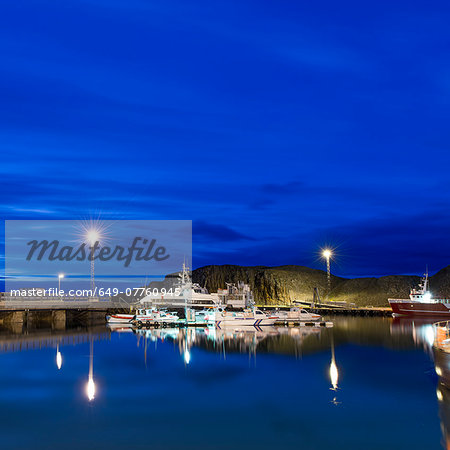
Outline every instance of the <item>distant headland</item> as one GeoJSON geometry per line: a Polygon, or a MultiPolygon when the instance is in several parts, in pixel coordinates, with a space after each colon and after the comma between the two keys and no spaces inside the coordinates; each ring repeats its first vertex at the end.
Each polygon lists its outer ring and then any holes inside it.
{"type": "MultiPolygon", "coordinates": [[[[215,292],[220,288],[224,288],[226,283],[234,283],[241,281],[249,284],[252,289],[257,304],[290,304],[293,300],[312,301],[314,288],[318,288],[321,295],[325,297],[327,290],[327,272],[302,266],[292,265],[274,267],[258,266],[218,265],[210,265],[194,269],[192,275],[193,281],[205,287],[211,292],[215,292]]],[[[389,306],[387,298],[408,298],[411,288],[417,286],[421,277],[405,275],[393,275],[380,277],[354,278],[344,278],[331,275],[331,281],[330,300],[343,301],[360,306],[389,306]]],[[[430,289],[434,296],[444,298],[450,298],[450,265],[430,277],[430,289]]]]}

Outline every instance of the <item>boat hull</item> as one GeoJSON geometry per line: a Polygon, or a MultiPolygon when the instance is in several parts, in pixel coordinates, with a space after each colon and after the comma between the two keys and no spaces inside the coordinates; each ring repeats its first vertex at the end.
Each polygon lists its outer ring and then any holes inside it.
{"type": "Polygon", "coordinates": [[[429,303],[406,300],[402,301],[399,300],[389,301],[394,316],[425,317],[450,317],[450,303],[434,302],[429,303]]]}
{"type": "Polygon", "coordinates": [[[304,313],[300,314],[279,314],[278,320],[276,321],[283,322],[316,322],[321,320],[323,318],[319,315],[310,313],[304,313]]]}
{"type": "Polygon", "coordinates": [[[269,326],[273,325],[278,319],[278,317],[260,318],[234,318],[216,319],[216,325],[221,328],[225,327],[246,326],[251,326],[255,327],[262,326],[269,326]]]}
{"type": "Polygon", "coordinates": [[[108,323],[113,324],[124,324],[131,323],[131,321],[134,317],[134,315],[130,314],[114,314],[112,315],[108,315],[106,319],[108,323]]]}

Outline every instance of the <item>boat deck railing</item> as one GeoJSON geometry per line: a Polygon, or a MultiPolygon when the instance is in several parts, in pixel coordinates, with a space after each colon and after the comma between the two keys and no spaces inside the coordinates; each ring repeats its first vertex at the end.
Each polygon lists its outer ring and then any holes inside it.
{"type": "Polygon", "coordinates": [[[443,304],[450,303],[450,299],[432,299],[428,302],[423,302],[415,300],[407,299],[392,299],[390,298],[388,299],[390,303],[401,303],[408,302],[427,303],[431,303],[429,304],[437,303],[441,303],[443,304]]]}
{"type": "Polygon", "coordinates": [[[450,321],[441,321],[433,324],[434,332],[434,346],[446,352],[450,353],[450,321]]]}

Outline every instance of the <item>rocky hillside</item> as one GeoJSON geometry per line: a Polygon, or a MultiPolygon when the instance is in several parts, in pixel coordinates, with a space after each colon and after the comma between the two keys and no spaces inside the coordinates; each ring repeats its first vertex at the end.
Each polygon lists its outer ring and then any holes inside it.
{"type": "MultiPolygon", "coordinates": [[[[239,281],[243,281],[251,286],[257,304],[288,304],[295,299],[311,299],[315,287],[319,287],[319,292],[325,293],[327,288],[327,276],[325,272],[300,266],[263,267],[265,266],[248,267],[229,265],[221,266],[206,266],[193,271],[193,281],[205,287],[211,292],[216,292],[218,288],[224,288],[226,282],[235,283],[239,281]]],[[[342,283],[344,279],[332,276],[332,287],[342,283]]]]}
{"type": "Polygon", "coordinates": [[[436,298],[450,298],[450,266],[448,266],[440,271],[430,278],[430,290],[436,298]]]}
{"type": "MultiPolygon", "coordinates": [[[[326,272],[301,266],[266,267],[262,266],[248,267],[229,265],[217,266],[204,266],[193,271],[193,281],[205,287],[211,292],[215,292],[219,288],[224,288],[226,282],[233,282],[244,281],[250,285],[254,293],[255,299],[258,304],[289,304],[294,300],[311,300],[315,286],[319,289],[320,294],[324,297],[327,289],[327,279],[326,272]]],[[[364,278],[348,279],[332,276],[330,299],[354,303],[359,306],[388,306],[387,298],[408,298],[410,289],[418,284],[419,276],[389,276],[377,278],[364,278]]],[[[431,290],[435,296],[450,297],[450,266],[439,272],[430,279],[431,290]]]]}
{"type": "Polygon", "coordinates": [[[359,306],[389,306],[388,302],[388,298],[408,298],[411,287],[416,287],[420,280],[420,277],[414,276],[387,276],[378,278],[363,278],[349,279],[337,285],[331,292],[330,299],[338,301],[346,301],[350,303],[354,303],[359,306]]]}

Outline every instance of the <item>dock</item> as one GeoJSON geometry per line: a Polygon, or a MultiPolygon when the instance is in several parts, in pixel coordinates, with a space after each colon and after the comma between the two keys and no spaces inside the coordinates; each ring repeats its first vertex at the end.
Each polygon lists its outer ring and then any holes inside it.
{"type": "Polygon", "coordinates": [[[67,322],[69,324],[76,323],[86,325],[92,325],[105,323],[105,315],[121,312],[128,311],[130,306],[119,301],[109,299],[105,300],[101,300],[97,298],[67,298],[44,297],[40,298],[25,298],[21,300],[15,300],[3,299],[0,302],[0,324],[15,324],[13,323],[28,325],[38,323],[50,323],[56,328],[64,328],[67,322]]]}
{"type": "MultiPolygon", "coordinates": [[[[0,302],[0,325],[19,324],[27,325],[44,324],[50,325],[55,329],[64,329],[66,325],[79,324],[92,326],[90,325],[105,324],[105,318],[106,314],[125,313],[130,311],[130,305],[117,299],[79,298],[57,298],[53,297],[31,298],[24,298],[20,300],[7,299],[3,297],[0,302]]],[[[310,312],[318,314],[323,317],[341,315],[368,317],[391,317],[393,311],[388,307],[356,307],[352,305],[332,305],[323,303],[315,304],[302,304],[297,301],[295,305],[261,305],[257,306],[263,311],[284,310],[295,306],[303,308],[310,312]]],[[[203,326],[208,324],[193,323],[189,323],[188,326],[203,326]]],[[[178,326],[185,327],[186,323],[183,319],[178,326]]],[[[317,326],[326,326],[320,324],[317,326]]],[[[284,324],[283,320],[280,324],[284,324]]]]}
{"type": "Polygon", "coordinates": [[[304,306],[297,304],[292,306],[284,305],[261,305],[257,307],[262,310],[272,311],[278,309],[282,310],[294,307],[300,307],[309,312],[321,315],[321,316],[340,315],[344,315],[368,317],[392,317],[392,309],[389,307],[354,307],[332,306],[324,305],[312,307],[310,305],[304,306]]]}

